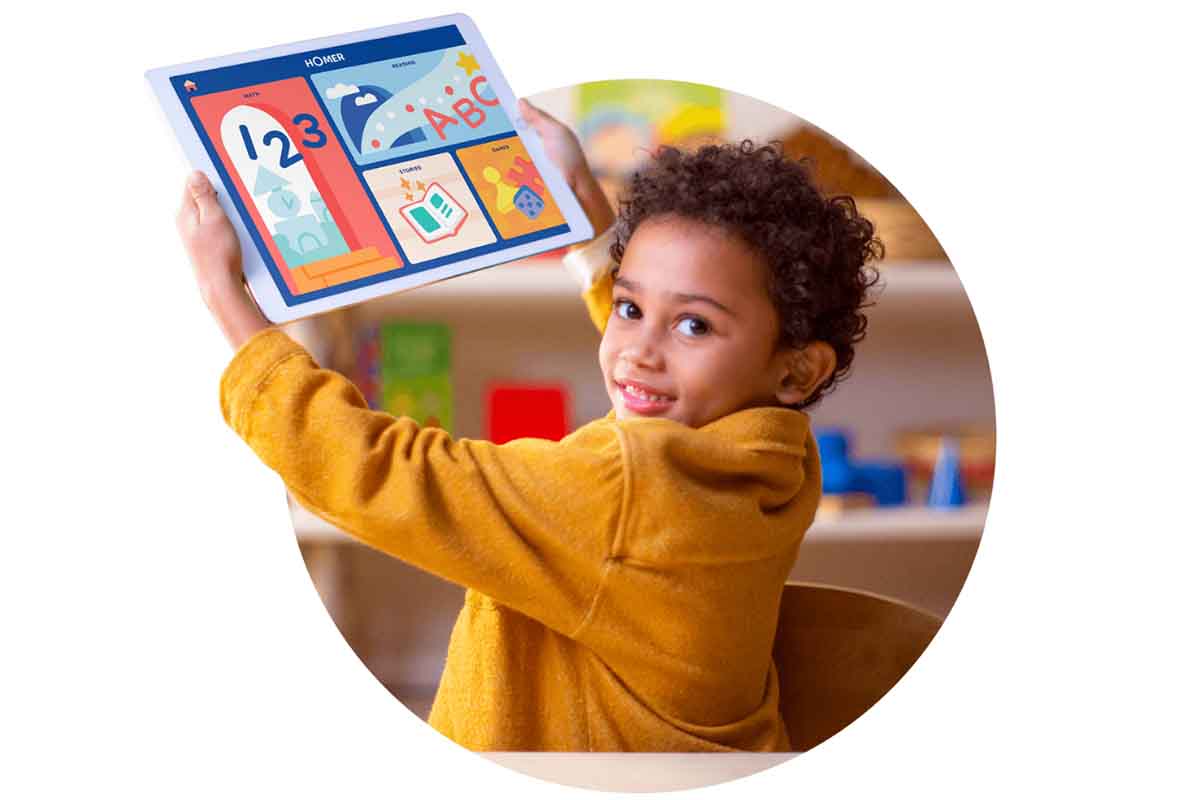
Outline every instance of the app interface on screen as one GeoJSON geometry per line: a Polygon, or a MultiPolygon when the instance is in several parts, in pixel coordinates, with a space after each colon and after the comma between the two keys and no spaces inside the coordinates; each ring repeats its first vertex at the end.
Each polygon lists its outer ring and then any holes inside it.
{"type": "Polygon", "coordinates": [[[284,297],[290,305],[568,232],[565,221],[475,57],[455,25],[172,77],[171,82],[224,181],[237,192],[233,198],[284,297]]]}

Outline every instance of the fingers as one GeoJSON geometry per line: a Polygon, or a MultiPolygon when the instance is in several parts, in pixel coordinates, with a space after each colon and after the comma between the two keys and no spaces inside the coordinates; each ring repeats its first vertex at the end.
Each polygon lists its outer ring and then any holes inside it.
{"type": "Polygon", "coordinates": [[[518,104],[518,110],[525,123],[531,126],[540,134],[540,130],[542,123],[540,111],[526,100],[522,98],[518,104]]]}
{"type": "Polygon", "coordinates": [[[185,184],[179,208],[177,213],[176,222],[177,226],[181,233],[184,233],[187,229],[195,224],[197,217],[197,208],[191,192],[190,188],[185,184]]]}
{"type": "Polygon", "coordinates": [[[519,111],[526,122],[534,127],[539,132],[557,127],[564,127],[559,121],[543,110],[535,106],[527,100],[522,98],[519,102],[519,111]]]}
{"type": "Polygon", "coordinates": [[[519,111],[526,122],[533,123],[537,116],[544,113],[531,104],[528,100],[521,98],[518,104],[519,111]]]}
{"type": "Polygon", "coordinates": [[[217,219],[222,216],[223,212],[217,200],[216,191],[203,172],[195,171],[189,175],[187,182],[187,193],[198,221],[202,223],[217,219]]]}

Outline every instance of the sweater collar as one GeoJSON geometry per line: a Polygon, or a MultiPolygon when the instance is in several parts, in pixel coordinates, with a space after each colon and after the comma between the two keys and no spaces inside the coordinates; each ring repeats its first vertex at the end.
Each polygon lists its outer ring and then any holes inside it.
{"type": "Polygon", "coordinates": [[[806,413],[783,407],[759,407],[742,410],[710,422],[701,429],[732,438],[753,449],[767,449],[791,451],[801,453],[805,450],[810,430],[810,418],[806,413]]]}
{"type": "MultiPolygon", "coordinates": [[[[708,423],[697,430],[730,439],[756,450],[763,449],[804,453],[809,437],[811,422],[808,413],[784,407],[754,407],[735,412],[708,423]]],[[[649,417],[627,420],[634,423],[649,422],[687,427],[675,421],[649,417]]],[[[616,421],[615,410],[610,410],[604,418],[609,421],[616,421]]]]}

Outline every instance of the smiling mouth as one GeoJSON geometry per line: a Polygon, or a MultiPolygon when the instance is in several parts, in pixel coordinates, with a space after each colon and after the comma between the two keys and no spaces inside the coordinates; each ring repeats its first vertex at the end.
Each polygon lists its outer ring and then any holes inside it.
{"type": "Polygon", "coordinates": [[[629,410],[641,413],[653,413],[664,410],[672,404],[675,398],[670,396],[653,392],[636,384],[614,381],[621,393],[624,404],[629,410]]]}

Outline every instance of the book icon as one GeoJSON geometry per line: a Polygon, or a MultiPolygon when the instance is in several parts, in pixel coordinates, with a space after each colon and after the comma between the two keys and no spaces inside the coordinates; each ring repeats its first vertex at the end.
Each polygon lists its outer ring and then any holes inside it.
{"type": "Polygon", "coordinates": [[[468,212],[440,184],[433,182],[426,189],[421,198],[399,209],[400,214],[424,242],[431,243],[456,235],[468,217],[468,212]]]}

